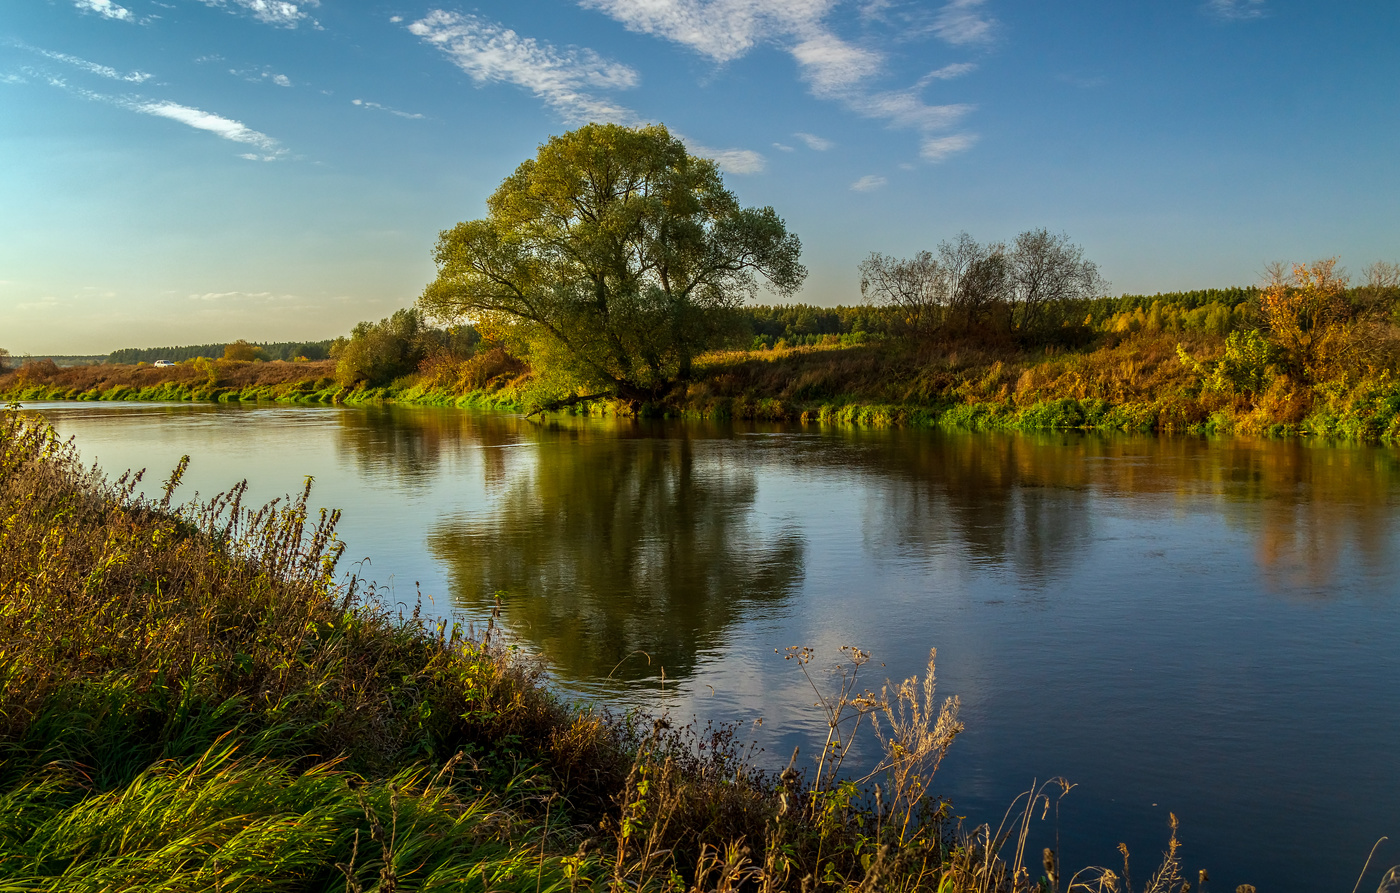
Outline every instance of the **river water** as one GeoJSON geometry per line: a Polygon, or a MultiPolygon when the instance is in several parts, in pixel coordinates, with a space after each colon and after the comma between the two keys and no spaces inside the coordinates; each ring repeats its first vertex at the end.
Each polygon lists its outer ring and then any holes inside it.
{"type": "Polygon", "coordinates": [[[916,674],[937,647],[939,695],[958,695],[966,725],[933,785],[969,823],[998,822],[1019,791],[1055,775],[1075,783],[1032,842],[1059,835],[1065,865],[1122,865],[1115,845],[1125,841],[1142,876],[1157,862],[1175,812],[1188,869],[1209,868],[1215,890],[1351,889],[1375,840],[1385,835],[1362,890],[1400,858],[1400,449],[1287,441],[1167,439],[1071,433],[1022,435],[565,419],[541,421],[444,409],[64,403],[32,405],[108,472],[145,467],[154,488],[184,453],[193,459],[181,496],[209,495],[246,477],[262,500],[300,489],[305,475],[315,476],[314,504],[343,508],[347,568],[377,583],[383,599],[411,606],[420,590],[428,613],[482,622],[500,592],[505,626],[518,643],[546,661],[559,687],[582,699],[668,710],[679,719],[739,721],[769,767],[817,750],[826,730],[804,677],[774,650],[804,644],[818,650],[814,667],[836,663],[845,644],[873,652],[864,677],[871,685],[916,674]]]}

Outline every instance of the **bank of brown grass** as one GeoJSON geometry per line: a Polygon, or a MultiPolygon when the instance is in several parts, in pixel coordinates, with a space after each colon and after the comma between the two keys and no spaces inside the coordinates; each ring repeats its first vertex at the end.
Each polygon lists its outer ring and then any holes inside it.
{"type": "Polygon", "coordinates": [[[120,388],[136,391],[168,385],[176,385],[191,388],[230,388],[267,387],[305,382],[323,381],[329,386],[335,369],[335,361],[291,362],[282,361],[250,362],[199,359],[167,367],[143,365],[92,365],[59,367],[51,361],[28,362],[8,373],[0,374],[0,394],[35,386],[68,390],[76,394],[108,392],[120,388]]]}

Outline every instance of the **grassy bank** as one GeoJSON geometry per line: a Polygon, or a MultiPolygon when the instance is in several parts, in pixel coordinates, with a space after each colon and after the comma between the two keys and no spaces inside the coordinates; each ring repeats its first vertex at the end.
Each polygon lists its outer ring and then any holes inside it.
{"type": "MultiPolygon", "coordinates": [[[[699,359],[694,380],[670,402],[647,410],[681,417],[799,422],[866,426],[1028,430],[1086,429],[1191,434],[1307,435],[1400,441],[1400,378],[1384,367],[1366,366],[1312,385],[1262,369],[1240,371],[1239,342],[1212,332],[1141,331],[1105,335],[1097,346],[1079,350],[1027,350],[967,342],[923,346],[893,338],[844,344],[837,338],[812,345],[711,353],[699,359]]],[[[34,363],[0,377],[0,398],[10,400],[116,400],[349,404],[380,402],[522,410],[529,404],[529,371],[493,350],[465,360],[434,358],[417,372],[381,386],[336,384],[334,361],[256,363],[198,360],[171,368],[124,366],[55,367],[34,363]]],[[[600,401],[574,411],[616,415],[632,411],[624,404],[600,401]]]]}
{"type": "MultiPolygon", "coordinates": [[[[336,514],[309,514],[306,493],[253,511],[242,505],[242,487],[203,503],[178,506],[172,498],[183,469],[176,469],[155,500],[137,496],[135,476],[109,481],[83,465],[48,426],[7,409],[0,418],[0,824],[0,889],[13,890],[648,890],[1004,890],[1059,889],[1052,853],[1040,867],[1026,860],[1024,833],[1051,791],[1023,795],[1000,829],[960,830],[929,785],[958,729],[955,701],[936,702],[930,674],[873,695],[855,683],[866,655],[848,651],[837,691],[816,690],[833,737],[809,768],[768,775],[752,768],[731,728],[697,735],[639,715],[616,717],[564,703],[487,628],[480,636],[387,608],[337,571],[336,514]],[[882,800],[847,780],[840,763],[850,743],[878,715],[883,733],[882,800]]],[[[1156,890],[1182,890],[1174,846],[1156,890]]],[[[812,652],[792,648],[789,655],[806,674],[812,652]]]]}
{"type": "Polygon", "coordinates": [[[1256,389],[1238,388],[1215,371],[1230,363],[1227,339],[1206,335],[1187,337],[1162,333],[1134,335],[1083,351],[990,350],[974,344],[949,344],[929,349],[895,342],[847,347],[812,347],[713,354],[703,359],[697,381],[688,388],[680,411],[699,417],[759,419],[881,426],[940,426],[973,429],[1057,430],[1087,429],[1169,433],[1305,434],[1400,441],[1400,380],[1386,370],[1373,368],[1311,386],[1283,376],[1273,376],[1256,389]]]}
{"type": "Polygon", "coordinates": [[[430,405],[519,409],[518,396],[508,388],[490,387],[459,389],[418,374],[381,386],[345,386],[335,382],[335,361],[291,362],[247,362],[199,358],[170,367],[155,367],[147,365],[93,365],[63,368],[47,362],[29,363],[9,373],[0,374],[0,400],[26,402],[58,400],[233,403],[360,404],[382,402],[403,402],[430,405]]]}

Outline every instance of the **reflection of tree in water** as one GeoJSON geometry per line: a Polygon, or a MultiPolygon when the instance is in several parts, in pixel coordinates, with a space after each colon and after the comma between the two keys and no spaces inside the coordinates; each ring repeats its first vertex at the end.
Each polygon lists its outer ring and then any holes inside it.
{"type": "Polygon", "coordinates": [[[430,407],[367,406],[341,413],[337,442],[341,452],[352,456],[360,470],[370,476],[385,475],[407,484],[435,485],[445,458],[480,449],[479,457],[485,463],[488,482],[504,476],[505,451],[488,448],[518,444],[523,423],[515,416],[430,407]]]}
{"type": "Polygon", "coordinates": [[[1255,536],[1257,560],[1271,588],[1322,590],[1335,580],[1339,561],[1350,551],[1374,577],[1395,573],[1395,496],[1400,487],[1400,454],[1392,448],[1286,440],[1159,438],[1087,434],[967,434],[947,432],[924,435],[893,434],[886,437],[853,433],[850,438],[865,441],[860,463],[899,482],[881,494],[884,531],[870,543],[893,544],[902,552],[922,555],[946,545],[963,545],[974,558],[1011,565],[1021,574],[1037,580],[1067,564],[1090,540],[1090,499],[1107,496],[1162,497],[1164,507],[1174,501],[1218,501],[1226,520],[1255,536]]]}
{"type": "Polygon", "coordinates": [[[1349,555],[1379,579],[1396,578],[1395,525],[1397,489],[1400,485],[1400,454],[1391,448],[1287,441],[1236,441],[1222,448],[1227,456],[1219,489],[1238,507],[1232,514],[1256,532],[1256,558],[1271,588],[1325,592],[1336,576],[1339,561],[1349,555]]]}
{"type": "Polygon", "coordinates": [[[1069,564],[1088,542],[1090,531],[1088,472],[1073,446],[1044,438],[921,431],[917,436],[894,435],[876,448],[860,451],[872,470],[893,484],[879,494],[877,535],[866,538],[869,549],[894,547],[898,556],[926,556],[949,546],[960,547],[976,562],[1007,567],[1030,580],[1041,581],[1069,564]]]}
{"type": "Polygon", "coordinates": [[[535,645],[565,676],[579,679],[605,677],[622,661],[616,677],[637,678],[684,678],[694,673],[698,652],[723,646],[722,632],[757,604],[779,604],[802,583],[804,548],[800,535],[782,532],[762,540],[748,518],[757,490],[752,474],[699,459],[690,440],[603,435],[575,428],[543,433],[535,474],[508,487],[490,516],[441,524],[429,537],[429,548],[448,568],[452,592],[458,603],[479,613],[496,591],[504,591],[506,615],[514,631],[535,645]]]}

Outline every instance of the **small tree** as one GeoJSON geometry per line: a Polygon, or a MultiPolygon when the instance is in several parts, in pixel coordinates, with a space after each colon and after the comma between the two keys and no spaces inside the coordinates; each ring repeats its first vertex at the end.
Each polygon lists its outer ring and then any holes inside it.
{"type": "Polygon", "coordinates": [[[891,308],[896,313],[900,329],[917,337],[930,335],[940,324],[950,291],[947,272],[930,251],[922,251],[909,259],[899,259],[873,251],[859,266],[861,294],[864,300],[891,308]]]}
{"type": "Polygon", "coordinates": [[[259,346],[251,344],[245,340],[241,339],[235,342],[225,345],[223,356],[224,360],[249,362],[265,358],[264,352],[259,346]]]}
{"type": "Polygon", "coordinates": [[[415,371],[421,361],[427,356],[435,341],[432,331],[423,325],[421,314],[415,308],[404,308],[377,322],[362,321],[355,326],[349,339],[338,339],[330,351],[337,361],[336,380],[341,386],[350,387],[360,384],[379,386],[415,371]]]}
{"type": "Polygon", "coordinates": [[[1067,310],[1079,302],[1103,296],[1107,291],[1107,283],[1100,277],[1096,264],[1084,258],[1082,248],[1072,242],[1066,234],[1051,234],[1046,228],[1024,232],[1018,236],[1008,252],[1008,300],[1010,307],[1010,324],[1021,337],[1033,340],[1042,339],[1064,324],[1067,310]]]}
{"type": "Polygon", "coordinates": [[[1268,279],[1259,296],[1258,309],[1261,324],[1269,340],[1277,349],[1285,369],[1297,379],[1308,382],[1322,380],[1336,371],[1356,347],[1351,336],[1355,318],[1345,296],[1349,280],[1344,269],[1338,266],[1338,259],[1334,257],[1317,261],[1309,265],[1295,264],[1290,273],[1285,273],[1275,264],[1266,271],[1268,279]]]}
{"type": "Polygon", "coordinates": [[[942,242],[939,247],[939,257],[950,281],[948,300],[949,308],[947,323],[953,328],[970,331],[996,325],[998,320],[1005,320],[1011,268],[1004,243],[979,243],[962,231],[952,242],[942,242]]]}
{"type": "Polygon", "coordinates": [[[487,202],[488,216],[442,232],[434,253],[440,275],[422,294],[419,305],[429,315],[448,320],[464,317],[487,336],[529,360],[541,388],[535,400],[540,409],[614,396],[634,405],[659,400],[690,377],[693,357],[729,337],[735,308],[754,293],[760,275],[781,296],[791,295],[807,273],[799,262],[800,243],[771,208],[743,208],[724,186],[715,162],[694,156],[661,125],[637,128],[591,124],[550,140],[503,182],[487,202]]]}
{"type": "Polygon", "coordinates": [[[6,349],[0,347],[0,375],[8,371],[9,371],[9,366],[10,352],[6,349]]]}

